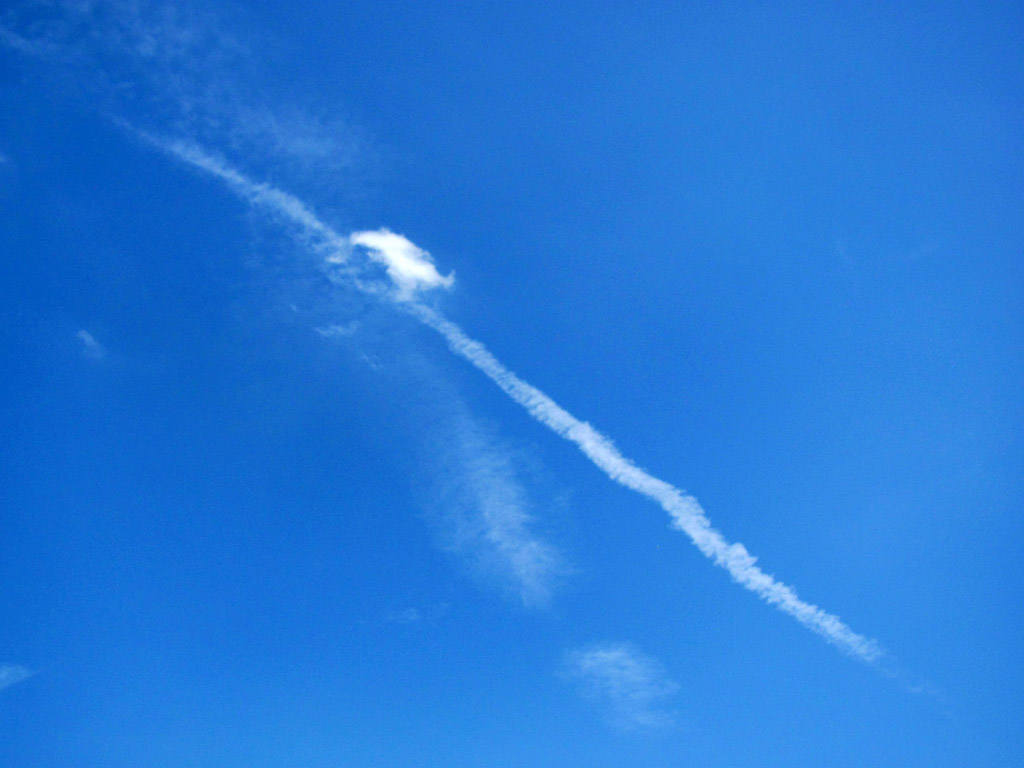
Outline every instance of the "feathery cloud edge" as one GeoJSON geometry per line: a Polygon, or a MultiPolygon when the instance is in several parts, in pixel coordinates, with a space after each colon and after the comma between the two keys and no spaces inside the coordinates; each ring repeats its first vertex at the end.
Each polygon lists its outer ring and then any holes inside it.
{"type": "Polygon", "coordinates": [[[565,658],[566,675],[580,684],[584,697],[598,701],[607,708],[612,724],[625,728],[645,728],[670,726],[675,722],[674,713],[659,706],[655,703],[678,692],[678,685],[668,678],[661,665],[654,659],[644,654],[628,643],[617,642],[595,644],[570,651],[565,658]]]}

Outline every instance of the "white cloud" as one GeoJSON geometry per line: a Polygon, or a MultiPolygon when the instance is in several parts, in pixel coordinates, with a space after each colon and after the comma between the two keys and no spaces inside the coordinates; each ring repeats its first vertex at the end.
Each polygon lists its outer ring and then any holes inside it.
{"type": "MultiPolygon", "coordinates": [[[[461,499],[450,511],[451,528],[450,547],[471,556],[481,570],[499,574],[501,580],[511,584],[525,606],[545,605],[550,598],[551,584],[565,568],[556,550],[532,534],[525,496],[508,459],[464,421],[448,450],[462,456],[460,469],[449,476],[461,499]]],[[[406,304],[418,290],[451,285],[454,276],[441,277],[428,254],[403,236],[385,230],[356,232],[344,239],[295,196],[268,184],[255,182],[232,166],[190,142],[170,140],[135,131],[141,138],[202,172],[218,178],[247,202],[280,218],[296,229],[309,246],[323,255],[325,264],[359,290],[372,295],[385,295],[406,304]],[[362,264],[352,263],[352,246],[366,248],[372,260],[383,264],[396,289],[386,293],[362,264]]],[[[323,336],[347,335],[351,326],[328,326],[315,329],[323,336]]]]}
{"type": "MultiPolygon", "coordinates": [[[[298,226],[305,237],[316,249],[329,251],[324,261],[333,266],[346,263],[346,250],[353,242],[379,252],[377,258],[386,263],[399,292],[388,294],[412,316],[444,337],[450,349],[478,369],[539,422],[572,444],[612,480],[658,503],[670,516],[673,527],[685,533],[704,555],[728,572],[733,580],[853,657],[873,665],[886,655],[876,641],[853,631],[836,616],[800,599],[794,589],[764,572],[741,543],[730,543],[712,524],[696,498],[640,468],[620,453],[612,441],[587,423],[579,420],[540,390],[525,382],[504,366],[482,343],[473,339],[437,311],[409,299],[418,286],[448,285],[453,278],[439,276],[428,254],[403,237],[386,230],[356,233],[345,239],[321,221],[296,197],[269,185],[255,182],[191,144],[148,139],[198,169],[216,176],[251,203],[269,210],[298,226]]],[[[506,515],[493,513],[494,531],[486,537],[509,555],[509,562],[521,562],[524,574],[546,561],[546,551],[517,536],[524,526],[515,504],[501,501],[511,496],[499,493],[489,496],[488,509],[511,511],[506,515]]],[[[337,273],[357,289],[373,295],[382,295],[378,284],[368,280],[357,265],[347,265],[347,271],[337,273]]],[[[482,469],[481,476],[492,474],[482,469]]]]}
{"type": "Polygon", "coordinates": [[[292,170],[296,177],[311,178],[315,169],[330,180],[350,171],[364,148],[351,129],[336,118],[316,114],[296,105],[270,112],[261,102],[256,64],[267,47],[260,39],[244,40],[230,33],[218,10],[197,4],[168,3],[161,0],[88,0],[84,2],[39,3],[33,0],[7,0],[0,11],[0,45],[30,57],[59,62],[78,78],[79,88],[102,101],[107,109],[124,114],[136,113],[172,126],[180,133],[223,146],[249,157],[266,161],[275,171],[292,170]]]}
{"type": "Polygon", "coordinates": [[[32,671],[20,665],[0,665],[0,690],[10,687],[27,679],[33,675],[32,671]]]}
{"type": "Polygon", "coordinates": [[[346,337],[354,335],[358,332],[360,325],[358,322],[354,321],[346,324],[333,324],[325,326],[316,327],[314,330],[321,336],[326,338],[337,337],[346,337]]]}
{"type": "Polygon", "coordinates": [[[371,261],[382,264],[395,289],[390,296],[402,302],[411,301],[419,292],[440,287],[448,288],[454,283],[454,272],[442,277],[429,254],[401,235],[384,228],[373,231],[356,231],[345,238],[324,222],[297,197],[269,184],[254,181],[219,157],[207,152],[193,142],[165,138],[129,128],[139,137],[191,166],[219,179],[246,201],[279,217],[296,229],[309,247],[323,255],[325,263],[365,293],[376,294],[383,292],[383,288],[361,264],[350,264],[353,246],[364,248],[371,261]]]}
{"type": "Polygon", "coordinates": [[[527,494],[520,480],[509,451],[486,435],[482,427],[463,412],[455,418],[451,431],[444,430],[433,443],[433,459],[438,476],[436,514],[445,547],[468,559],[474,570],[485,578],[498,583],[526,607],[534,608],[548,605],[555,585],[569,570],[560,552],[536,533],[527,494]]]}
{"type": "Polygon", "coordinates": [[[671,516],[673,527],[687,534],[700,551],[717,565],[728,571],[734,580],[852,656],[868,663],[878,662],[885,654],[875,641],[854,632],[837,617],[799,598],[794,589],[761,570],[742,544],[729,542],[715,529],[697,500],[679,489],[641,469],[620,453],[611,440],[563,409],[543,392],[519,378],[495,358],[483,344],[470,338],[456,325],[428,307],[413,303],[406,306],[410,313],[445,338],[451,350],[468,361],[494,382],[538,421],[566,440],[575,444],[586,457],[614,481],[655,501],[671,516]]]}
{"type": "Polygon", "coordinates": [[[397,287],[397,298],[404,301],[412,299],[418,291],[441,287],[449,288],[454,283],[454,273],[444,276],[439,274],[429,253],[417,246],[405,237],[383,228],[378,230],[355,232],[350,235],[350,240],[353,244],[367,248],[372,259],[385,265],[387,274],[397,287]]]}
{"type": "Polygon", "coordinates": [[[297,228],[308,246],[320,253],[333,264],[344,263],[350,250],[348,239],[340,235],[332,228],[323,222],[298,198],[271,185],[253,181],[221,159],[205,151],[193,142],[166,139],[141,131],[133,131],[141,138],[191,166],[219,179],[246,201],[271,213],[297,228]]]}
{"type": "Polygon", "coordinates": [[[603,643],[571,651],[566,658],[567,675],[579,683],[584,695],[605,707],[612,724],[626,728],[670,726],[674,721],[674,713],[660,706],[660,702],[678,691],[678,686],[669,679],[662,667],[656,660],[643,654],[628,643],[603,643]]]}
{"type": "Polygon", "coordinates": [[[75,336],[81,341],[83,354],[94,360],[101,360],[107,355],[106,350],[103,345],[98,342],[91,333],[85,330],[78,330],[75,336]]]}

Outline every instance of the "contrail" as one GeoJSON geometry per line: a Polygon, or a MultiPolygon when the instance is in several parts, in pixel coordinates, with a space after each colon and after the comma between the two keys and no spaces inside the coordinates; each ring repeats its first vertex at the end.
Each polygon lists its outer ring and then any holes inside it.
{"type": "MultiPolygon", "coordinates": [[[[712,524],[696,498],[645,471],[621,454],[610,439],[585,422],[576,418],[543,392],[524,381],[502,364],[484,345],[465,334],[460,327],[435,310],[413,300],[409,286],[399,283],[399,292],[393,295],[396,305],[444,338],[451,350],[477,368],[541,424],[578,447],[589,460],[614,481],[656,502],[670,515],[673,527],[685,533],[705,556],[730,573],[732,579],[851,656],[869,664],[877,663],[886,655],[877,642],[853,631],[838,617],[800,599],[794,589],[764,572],[741,543],[730,543],[712,524]]],[[[141,133],[146,140],[183,161],[223,181],[234,192],[252,204],[267,208],[298,226],[313,247],[329,252],[328,261],[336,264],[346,261],[354,243],[382,252],[368,241],[366,232],[343,237],[322,221],[295,196],[264,183],[258,183],[192,144],[169,141],[141,133]]],[[[395,239],[403,258],[430,257],[404,238],[381,229],[381,236],[395,239]]],[[[360,290],[371,290],[369,285],[355,281],[360,290]]],[[[427,286],[440,284],[433,277],[427,286]]],[[[377,253],[386,260],[389,254],[377,253]]]]}
{"type": "Polygon", "coordinates": [[[123,128],[144,141],[170,154],[189,165],[220,180],[234,192],[253,206],[268,209],[299,229],[306,238],[306,244],[316,251],[327,254],[327,259],[333,263],[341,263],[351,249],[348,238],[341,235],[322,221],[297,197],[266,183],[257,182],[249,178],[219,158],[205,151],[193,142],[166,139],[135,128],[126,122],[115,121],[123,128]]]}
{"type": "Polygon", "coordinates": [[[535,419],[563,438],[575,444],[585,456],[612,480],[655,501],[671,516],[673,527],[686,533],[702,553],[717,565],[727,570],[735,581],[853,656],[869,663],[877,662],[884,654],[877,642],[854,632],[836,616],[800,599],[794,589],[761,570],[742,544],[728,542],[711,524],[704,510],[694,497],[641,469],[620,453],[611,440],[561,407],[545,393],[524,381],[507,368],[481,343],[469,337],[455,324],[434,310],[418,303],[410,303],[404,308],[423,324],[439,333],[447,342],[450,349],[486,375],[535,419]]]}

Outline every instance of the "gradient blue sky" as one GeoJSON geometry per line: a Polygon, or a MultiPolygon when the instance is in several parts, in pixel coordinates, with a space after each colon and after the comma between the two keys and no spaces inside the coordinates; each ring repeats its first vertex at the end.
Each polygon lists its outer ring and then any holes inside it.
{"type": "Polygon", "coordinates": [[[0,764],[14,766],[748,766],[1015,766],[1024,763],[1021,485],[1024,357],[1024,16],[1018,4],[724,4],[716,10],[675,4],[270,3],[177,4],[8,2],[0,13],[0,296],[0,764]],[[742,542],[763,569],[886,650],[879,663],[851,657],[744,589],[694,547],[658,506],[620,486],[528,414],[406,311],[411,301],[443,314],[528,382],[609,437],[637,465],[695,496],[727,540],[742,542]],[[372,253],[354,247],[339,268],[306,229],[209,173],[211,162],[294,196],[338,236],[387,227],[426,251],[452,285],[398,296],[372,253]],[[204,151],[206,171],[167,149],[204,151]]]}

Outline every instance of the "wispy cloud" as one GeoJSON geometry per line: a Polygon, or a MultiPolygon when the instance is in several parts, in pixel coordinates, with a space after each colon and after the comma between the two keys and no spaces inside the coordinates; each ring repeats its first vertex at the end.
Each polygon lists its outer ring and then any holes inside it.
{"type": "Polygon", "coordinates": [[[671,681],[662,667],[656,660],[641,653],[629,643],[600,643],[572,651],[566,656],[565,673],[579,684],[584,695],[604,707],[610,720],[614,725],[625,728],[646,728],[671,726],[675,720],[674,713],[662,706],[662,702],[678,691],[678,685],[671,681]]]}
{"type": "MultiPolygon", "coordinates": [[[[532,533],[525,493],[507,456],[482,434],[478,426],[463,415],[445,445],[444,454],[458,460],[457,467],[447,475],[447,546],[472,559],[477,570],[509,585],[525,606],[539,606],[548,603],[553,584],[566,569],[558,551],[532,533]]],[[[345,237],[323,221],[297,197],[268,184],[255,181],[224,161],[191,142],[167,139],[136,131],[140,138],[194,168],[218,179],[245,201],[282,221],[309,247],[321,255],[332,277],[371,295],[409,304],[414,296],[434,288],[451,286],[454,277],[439,275],[429,254],[401,235],[384,230],[357,232],[345,237]],[[391,288],[373,273],[382,266],[391,288]]],[[[323,336],[348,335],[350,326],[326,326],[315,329],[323,336]]]]}
{"type": "Polygon", "coordinates": [[[230,165],[225,160],[205,151],[192,141],[166,139],[141,131],[135,131],[136,135],[187,164],[217,178],[249,203],[280,219],[298,231],[306,244],[332,264],[341,264],[347,261],[351,248],[349,238],[341,235],[323,222],[297,197],[268,184],[254,181],[230,165]]]}
{"type": "Polygon", "coordinates": [[[323,264],[335,278],[341,278],[365,293],[376,295],[387,293],[391,298],[404,302],[409,301],[424,292],[437,288],[448,288],[453,284],[454,274],[443,276],[439,274],[429,253],[403,236],[384,229],[357,232],[344,236],[324,222],[299,198],[272,185],[254,180],[231,165],[224,159],[205,150],[194,142],[158,136],[124,126],[136,136],[194,168],[218,179],[244,200],[285,223],[305,245],[323,257],[323,264]],[[373,264],[383,268],[389,282],[378,279],[374,273],[373,264]]]}
{"type": "Polygon", "coordinates": [[[869,663],[877,662],[884,654],[876,642],[854,632],[836,616],[800,599],[794,589],[761,570],[756,564],[756,560],[741,543],[731,543],[712,526],[704,510],[694,497],[641,469],[620,453],[611,440],[586,423],[573,416],[544,393],[518,377],[497,360],[483,344],[470,338],[455,324],[432,309],[421,304],[408,304],[406,309],[424,324],[438,332],[447,342],[450,349],[482,372],[540,423],[573,444],[612,480],[658,503],[669,515],[675,528],[687,534],[700,551],[717,565],[728,571],[734,580],[852,656],[869,663]]]}
{"type": "Polygon", "coordinates": [[[434,518],[439,528],[444,546],[468,559],[477,573],[503,587],[526,607],[534,608],[548,605],[555,587],[569,572],[565,559],[557,549],[536,533],[529,498],[520,480],[510,451],[499,444],[476,420],[463,411],[449,420],[433,441],[437,494],[434,518]]]}
{"type": "Polygon", "coordinates": [[[420,622],[422,618],[421,612],[416,607],[408,607],[401,609],[389,611],[384,616],[385,622],[391,624],[408,625],[420,622]]]}
{"type": "Polygon", "coordinates": [[[332,324],[324,326],[319,326],[314,329],[316,333],[325,338],[340,337],[347,337],[352,336],[358,332],[359,328],[359,323],[355,321],[343,324],[332,324]]]}
{"type": "Polygon", "coordinates": [[[83,354],[88,358],[99,361],[103,359],[107,353],[103,345],[98,342],[91,333],[84,329],[77,331],[76,336],[81,343],[83,354]]]}
{"type": "Polygon", "coordinates": [[[25,667],[18,665],[0,665],[0,690],[10,687],[31,677],[34,673],[25,667]]]}
{"type": "Polygon", "coordinates": [[[42,40],[31,40],[4,26],[0,26],[0,44],[9,49],[28,56],[39,57],[53,54],[57,51],[55,47],[42,40]]]}
{"type": "MultiPolygon", "coordinates": [[[[469,337],[460,327],[432,308],[415,301],[403,301],[395,304],[444,338],[452,352],[472,364],[540,423],[571,443],[612,480],[654,501],[669,514],[673,527],[685,533],[704,555],[728,572],[733,580],[853,657],[870,664],[879,661],[885,654],[876,641],[852,631],[840,618],[798,597],[796,590],[763,571],[742,543],[731,543],[714,527],[697,499],[665,481],[646,472],[621,453],[609,438],[565,410],[545,393],[516,376],[480,342],[469,337]]],[[[349,240],[338,235],[298,199],[270,185],[257,183],[197,148],[172,142],[155,142],[194,167],[218,177],[242,197],[298,225],[307,240],[339,249],[339,254],[327,257],[327,263],[345,266],[339,277],[359,289],[383,296],[379,284],[365,281],[359,265],[350,265],[343,249],[349,240]]],[[[524,562],[531,563],[530,548],[513,549],[524,562]]],[[[519,529],[510,515],[507,527],[497,526],[496,531],[514,532],[519,529]]],[[[495,510],[503,507],[500,494],[493,500],[495,510]]],[[[492,536],[499,546],[504,537],[497,532],[492,536]]]]}
{"type": "Polygon", "coordinates": [[[342,171],[351,173],[366,150],[365,141],[338,118],[314,113],[296,104],[270,111],[259,97],[259,63],[265,60],[266,41],[228,33],[226,24],[212,7],[155,0],[89,0],[85,2],[35,2],[31,0],[10,0],[0,12],[0,45],[36,60],[62,64],[64,76],[76,77],[76,89],[87,94],[99,107],[113,114],[134,115],[137,122],[151,121],[249,158],[259,158],[267,171],[290,173],[294,181],[333,180],[342,171]]]}

